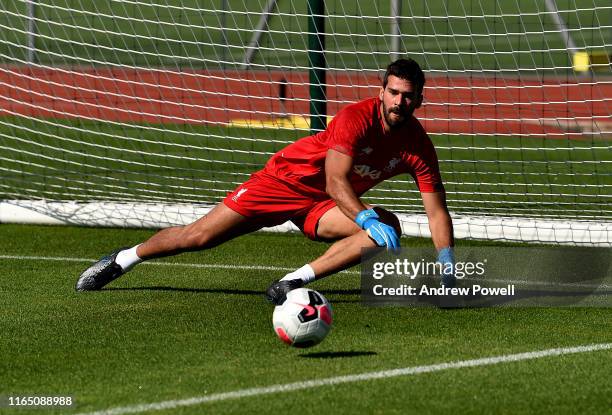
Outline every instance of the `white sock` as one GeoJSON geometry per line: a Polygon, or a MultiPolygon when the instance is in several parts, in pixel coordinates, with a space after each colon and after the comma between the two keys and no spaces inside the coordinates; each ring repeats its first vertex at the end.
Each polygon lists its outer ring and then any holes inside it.
{"type": "Polygon", "coordinates": [[[315,275],[314,271],[310,265],[307,264],[293,272],[289,273],[282,278],[281,281],[285,280],[300,279],[306,284],[315,280],[315,275]]]}
{"type": "Polygon", "coordinates": [[[115,262],[126,272],[132,269],[136,265],[144,261],[135,253],[139,245],[137,245],[129,249],[124,250],[118,253],[115,262]]]}

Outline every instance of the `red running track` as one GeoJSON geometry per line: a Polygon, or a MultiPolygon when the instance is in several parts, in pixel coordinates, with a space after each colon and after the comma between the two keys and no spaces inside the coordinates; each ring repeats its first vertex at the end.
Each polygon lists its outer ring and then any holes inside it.
{"type": "MultiPolygon", "coordinates": [[[[226,123],[235,119],[269,119],[284,114],[305,114],[309,113],[307,72],[201,71],[172,72],[168,71],[101,68],[43,69],[26,67],[0,66],[0,114],[56,118],[87,118],[136,123],[226,123]],[[287,98],[283,109],[278,97],[279,85],[283,77],[287,83],[287,98]]],[[[463,134],[498,134],[577,138],[594,134],[611,136],[612,130],[612,81],[595,83],[589,77],[564,80],[522,80],[505,77],[428,77],[425,93],[425,104],[416,114],[430,133],[463,134]]],[[[347,103],[376,95],[381,81],[371,74],[346,72],[327,74],[328,113],[332,115],[347,103]]]]}

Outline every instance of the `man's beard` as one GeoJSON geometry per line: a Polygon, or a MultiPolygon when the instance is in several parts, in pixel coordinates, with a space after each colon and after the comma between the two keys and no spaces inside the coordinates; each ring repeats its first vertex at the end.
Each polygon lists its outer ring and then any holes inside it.
{"type": "Polygon", "coordinates": [[[382,104],[383,106],[383,114],[387,123],[391,128],[395,128],[399,127],[405,123],[408,119],[409,115],[406,111],[402,111],[400,107],[397,106],[390,109],[388,109],[383,100],[382,104]],[[395,120],[390,118],[391,113],[395,113],[395,114],[400,116],[401,118],[395,120]]]}

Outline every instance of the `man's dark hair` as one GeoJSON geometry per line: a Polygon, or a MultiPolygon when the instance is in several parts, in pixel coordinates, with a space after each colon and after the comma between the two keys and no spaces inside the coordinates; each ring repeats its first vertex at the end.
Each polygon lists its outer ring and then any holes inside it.
{"type": "Polygon", "coordinates": [[[388,77],[392,75],[402,79],[410,81],[416,90],[422,91],[425,83],[425,76],[418,63],[412,59],[409,58],[405,59],[402,58],[395,61],[388,65],[383,81],[383,88],[386,88],[388,81],[388,77]]]}

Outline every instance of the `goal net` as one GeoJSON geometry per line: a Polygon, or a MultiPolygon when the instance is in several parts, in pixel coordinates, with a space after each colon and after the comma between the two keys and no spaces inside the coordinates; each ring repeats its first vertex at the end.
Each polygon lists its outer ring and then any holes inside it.
{"type": "MultiPolygon", "coordinates": [[[[477,0],[412,2],[325,0],[324,35],[312,32],[308,1],[182,0],[38,0],[0,1],[0,221],[62,223],[86,225],[159,227],[188,223],[199,217],[262,166],[273,153],[311,131],[311,61],[309,54],[324,37],[326,113],[318,116],[330,118],[343,106],[377,94],[386,65],[396,57],[410,56],[419,62],[426,72],[425,103],[416,113],[435,143],[458,237],[612,246],[611,194],[612,82],[609,54],[612,50],[612,8],[608,0],[508,2],[477,0]]],[[[400,214],[406,235],[428,236],[428,230],[419,195],[410,177],[400,176],[369,191],[363,198],[400,214]]]]}

